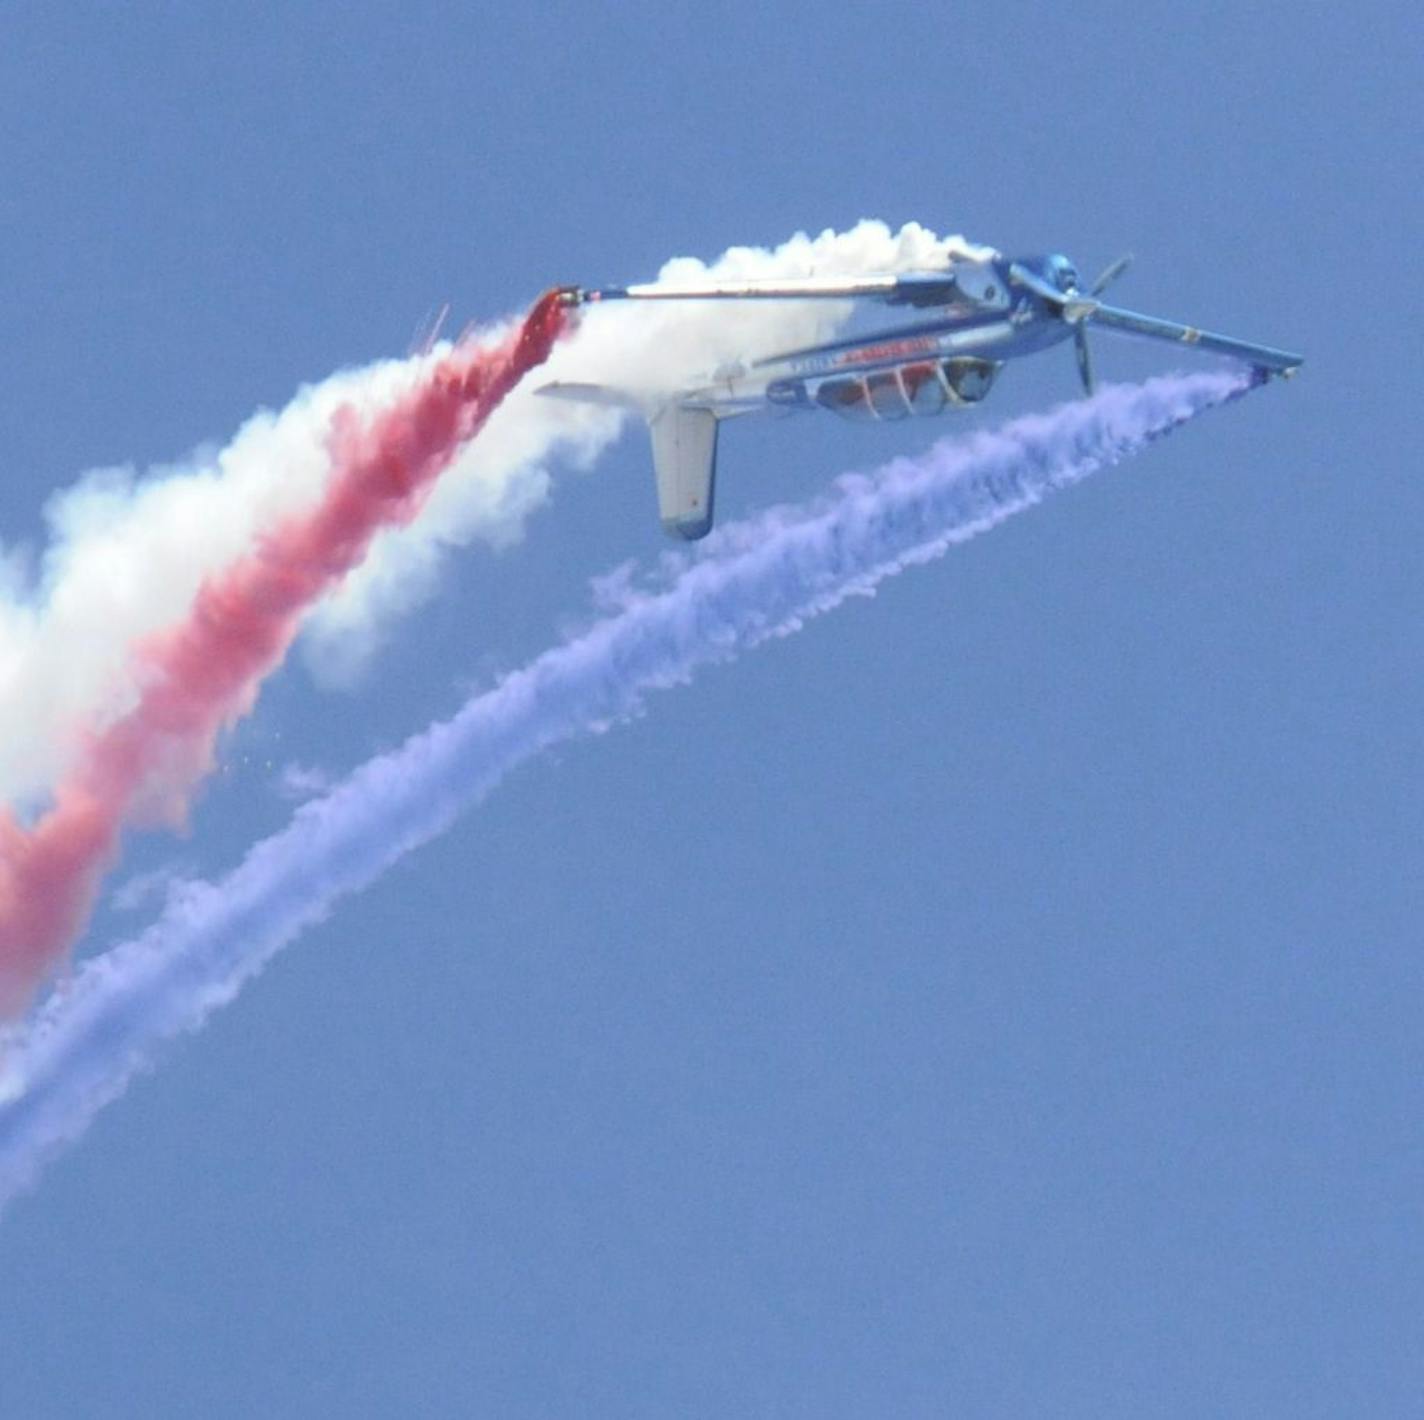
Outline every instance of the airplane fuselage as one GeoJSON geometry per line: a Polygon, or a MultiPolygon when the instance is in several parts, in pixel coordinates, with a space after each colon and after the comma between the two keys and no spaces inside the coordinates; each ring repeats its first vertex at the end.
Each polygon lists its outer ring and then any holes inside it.
{"type": "MultiPolygon", "coordinates": [[[[848,418],[897,419],[913,414],[933,415],[955,406],[976,403],[987,393],[1000,366],[1009,359],[1042,350],[1071,337],[1072,329],[1051,314],[1041,297],[1027,289],[1015,289],[1009,261],[958,264],[953,298],[939,305],[919,307],[917,318],[847,338],[722,368],[682,398],[685,405],[709,409],[722,419],[761,408],[798,409],[826,408],[848,418]]],[[[1035,264],[1051,271],[1052,257],[1035,264]]]]}

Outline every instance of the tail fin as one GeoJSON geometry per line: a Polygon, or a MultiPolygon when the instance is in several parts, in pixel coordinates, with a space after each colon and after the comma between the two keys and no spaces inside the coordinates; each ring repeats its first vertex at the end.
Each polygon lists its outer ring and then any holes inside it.
{"type": "Polygon", "coordinates": [[[661,519],[665,532],[687,540],[701,539],[711,530],[714,514],[717,420],[711,410],[671,404],[660,409],[649,421],[661,519]]]}
{"type": "Polygon", "coordinates": [[[650,397],[599,385],[563,382],[545,385],[536,392],[543,396],[638,411],[647,420],[650,431],[661,521],[666,532],[681,539],[696,540],[708,535],[713,523],[717,428],[717,418],[709,408],[687,406],[677,402],[653,405],[650,397]]]}

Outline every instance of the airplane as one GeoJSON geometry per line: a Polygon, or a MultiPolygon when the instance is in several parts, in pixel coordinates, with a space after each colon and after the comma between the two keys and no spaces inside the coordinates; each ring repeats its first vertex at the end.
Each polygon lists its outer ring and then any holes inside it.
{"type": "Polygon", "coordinates": [[[558,289],[565,306],[580,307],[615,301],[871,300],[917,312],[913,319],[865,334],[723,367],[665,400],[584,383],[556,382],[537,391],[545,396],[635,409],[649,424],[662,526],[669,535],[692,541],[706,536],[713,526],[718,423],[759,409],[806,410],[822,408],[851,420],[890,421],[976,405],[988,394],[1006,361],[1073,339],[1083,392],[1091,396],[1096,385],[1086,331],[1090,325],[1233,357],[1252,366],[1260,379],[1292,376],[1302,364],[1302,356],[1105,304],[1099,297],[1128,267],[1130,256],[1112,263],[1084,292],[1077,269],[1064,254],[1024,258],[954,259],[943,268],[845,278],[815,276],[695,284],[558,289]]]}

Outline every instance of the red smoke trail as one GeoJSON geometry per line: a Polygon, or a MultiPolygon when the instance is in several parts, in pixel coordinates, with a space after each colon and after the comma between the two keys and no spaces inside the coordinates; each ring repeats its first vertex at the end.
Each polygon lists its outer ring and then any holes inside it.
{"type": "Polygon", "coordinates": [[[540,299],[511,340],[491,351],[457,346],[414,391],[366,424],[348,407],[332,424],[330,480],[318,504],[262,537],[254,551],[203,584],[187,619],[137,647],[138,701],[123,717],[88,737],[77,769],[57,788],[51,809],[29,830],[0,810],[0,1015],[17,1015],[80,932],[91,911],[101,876],[117,854],[121,829],[134,820],[181,819],[189,791],[211,766],[217,734],[252,707],[261,680],[280,664],[296,633],[302,613],[359,563],[379,529],[409,522],[458,448],[471,438],[525,373],[545,360],[566,323],[558,292],[540,299]]]}

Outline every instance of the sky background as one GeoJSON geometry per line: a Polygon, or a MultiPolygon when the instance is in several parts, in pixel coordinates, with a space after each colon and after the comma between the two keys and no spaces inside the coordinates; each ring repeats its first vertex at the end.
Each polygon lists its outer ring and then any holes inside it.
{"type": "MultiPolygon", "coordinates": [[[[1409,1415],[1424,1392],[1421,1011],[1419,455],[1420,15],[1413,4],[955,4],[913,11],[809,5],[157,4],[7,3],[0,13],[0,538],[34,540],[47,495],[93,466],[173,460],[340,366],[404,351],[421,316],[448,298],[460,320],[515,311],[548,283],[648,279],[664,260],[875,217],[918,221],[1017,253],[1065,249],[1088,274],[1131,249],[1121,302],[1306,353],[1305,370],[779,644],[657,699],[640,722],[544,758],[301,943],[118,1105],[0,1221],[0,1413],[6,1416],[1409,1415]]],[[[590,473],[563,472],[521,546],[460,556],[353,693],[323,691],[294,663],[231,742],[187,840],[136,843],[118,882],[164,866],[217,874],[291,812],[276,786],[289,762],[339,773],[441,714],[587,613],[590,577],[661,550],[645,439],[634,430],[590,473]]],[[[812,417],[727,428],[718,509],[727,518],[921,446],[948,426],[863,428],[812,417]]],[[[1008,369],[993,397],[993,419],[1072,395],[1072,356],[1062,349],[1008,369]]],[[[1136,376],[1173,357],[1099,338],[1099,375],[1136,376]]],[[[104,910],[85,951],[138,930],[152,908],[104,910]]]]}

